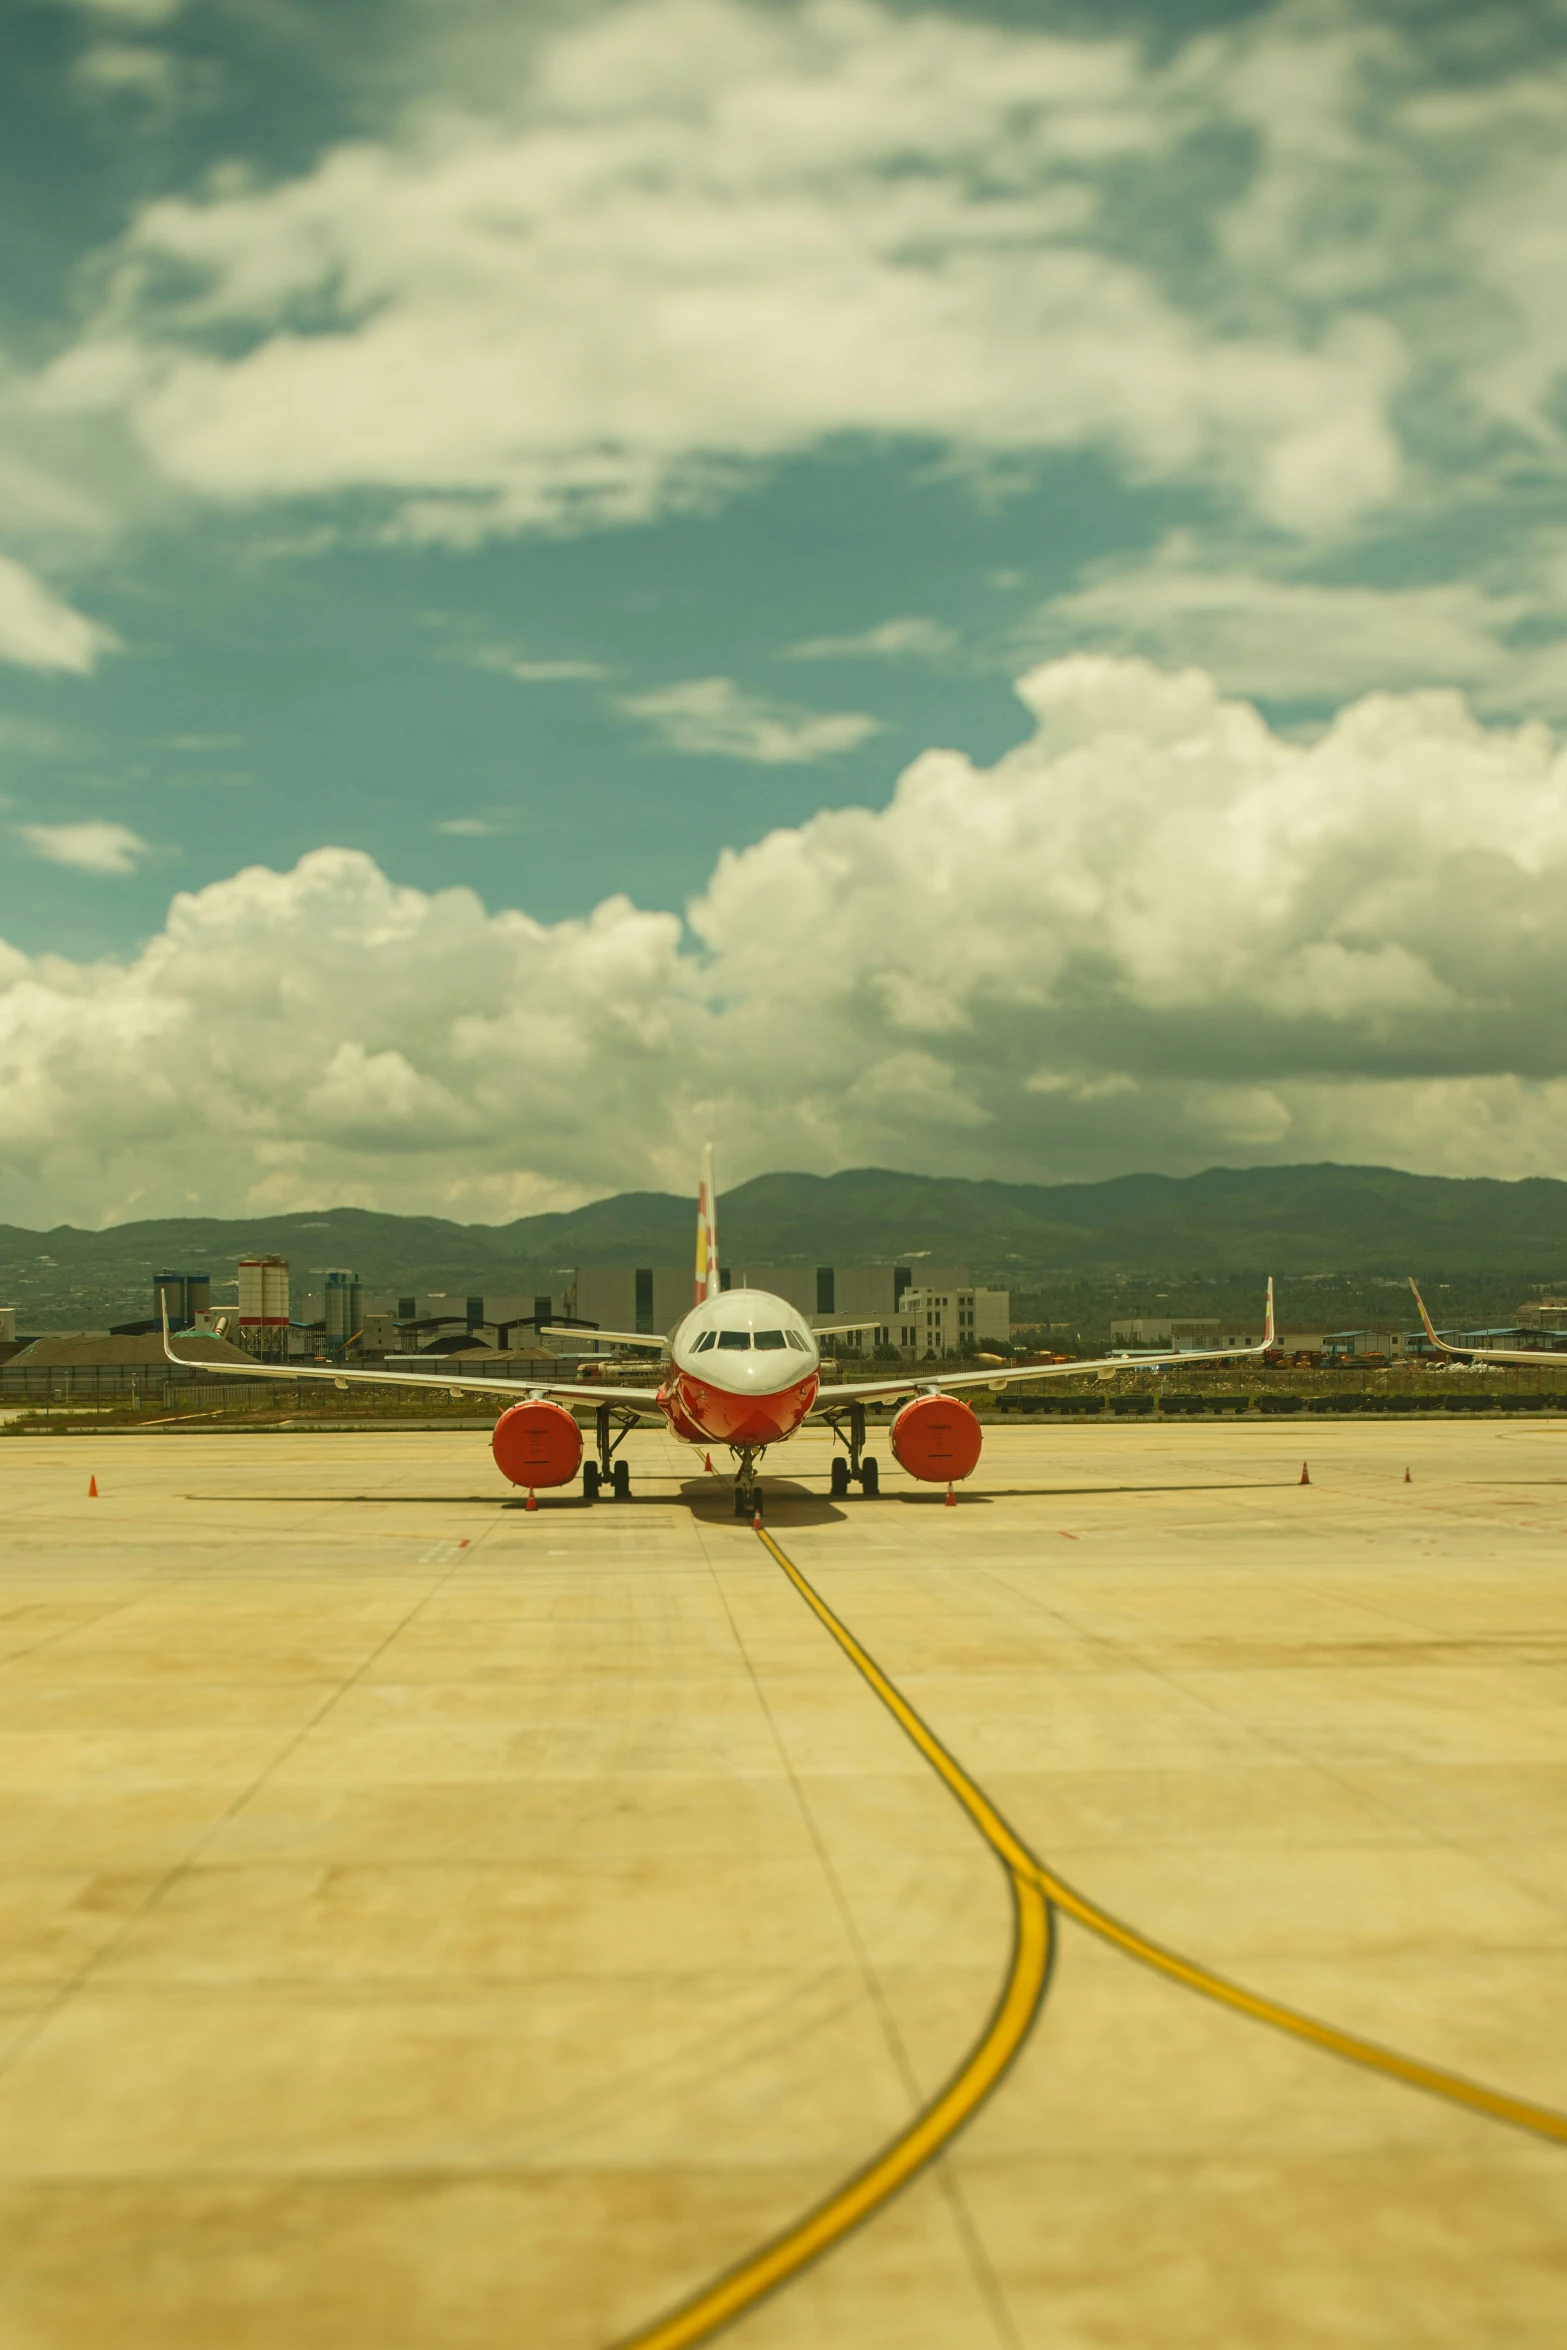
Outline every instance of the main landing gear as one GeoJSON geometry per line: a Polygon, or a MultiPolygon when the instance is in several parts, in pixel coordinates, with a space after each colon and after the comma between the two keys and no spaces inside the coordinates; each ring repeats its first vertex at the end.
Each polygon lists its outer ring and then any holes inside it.
{"type": "Polygon", "coordinates": [[[582,1473],[583,1500],[590,1503],[597,1501],[607,1487],[616,1502],[630,1501],[631,1497],[629,1461],[615,1457],[629,1430],[637,1424],[637,1414],[618,1412],[612,1433],[612,1406],[606,1402],[597,1406],[595,1412],[595,1432],[597,1459],[584,1461],[582,1473]]]}
{"type": "Polygon", "coordinates": [[[847,1497],[851,1484],[857,1482],[865,1499],[875,1499],[879,1493],[879,1467],[876,1458],[865,1455],[866,1429],[865,1406],[856,1402],[828,1416],[836,1441],[846,1446],[847,1456],[835,1451],[831,1464],[830,1491],[835,1500],[847,1497]]]}

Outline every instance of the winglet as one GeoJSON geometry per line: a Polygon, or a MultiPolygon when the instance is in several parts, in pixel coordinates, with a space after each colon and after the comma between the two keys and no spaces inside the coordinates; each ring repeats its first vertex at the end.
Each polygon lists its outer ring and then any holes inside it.
{"type": "Polygon", "coordinates": [[[1414,1296],[1427,1339],[1435,1347],[1441,1349],[1444,1343],[1438,1338],[1418,1287],[1413,1277],[1409,1277],[1409,1285],[1414,1296]]]}
{"type": "Polygon", "coordinates": [[[1276,1335],[1274,1281],[1271,1275],[1268,1279],[1263,1344],[1264,1351],[1273,1347],[1276,1335]]]}
{"type": "Polygon", "coordinates": [[[182,1359],[175,1354],[170,1343],[170,1335],[166,1295],[160,1291],[160,1308],[162,1327],[162,1341],[164,1354],[171,1362],[180,1363],[182,1359]]]}

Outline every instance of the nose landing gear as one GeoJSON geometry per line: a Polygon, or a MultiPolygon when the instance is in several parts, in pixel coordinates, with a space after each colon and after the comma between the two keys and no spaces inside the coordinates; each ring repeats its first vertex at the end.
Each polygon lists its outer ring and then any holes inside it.
{"type": "Polygon", "coordinates": [[[734,1492],[734,1513],[737,1519],[750,1521],[763,1515],[763,1498],[757,1477],[757,1469],[761,1456],[760,1450],[748,1447],[733,1447],[738,1463],[734,1492]]]}

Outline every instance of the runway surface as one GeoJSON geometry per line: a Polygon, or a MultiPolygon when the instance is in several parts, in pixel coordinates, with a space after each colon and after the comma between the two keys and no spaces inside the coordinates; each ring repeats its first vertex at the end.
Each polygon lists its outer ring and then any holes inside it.
{"type": "Polygon", "coordinates": [[[634,1438],[634,1503],[508,1508],[481,1435],[5,1439],[0,1445],[0,1970],[0,2339],[33,2350],[280,2344],[594,2349],[643,2339],[912,2138],[1007,2017],[967,2128],[849,2233],[739,2314],[723,2339],[750,2345],[1059,2345],[1555,2344],[1567,2334],[1567,2148],[1259,2023],[1087,1929],[1063,1896],[1255,1995],[1519,2101],[1567,2110],[1567,1426],[998,1427],[957,1510],[888,1471],[881,1503],[828,1502],[824,1443],[780,1453],[764,1545],[666,1438],[634,1438]],[[1041,1870],[1033,1891],[1056,1904],[1055,1969],[1030,2034],[1047,1952],[1019,1926],[1018,1876],[873,1682],[877,1674],[1041,1870]]]}

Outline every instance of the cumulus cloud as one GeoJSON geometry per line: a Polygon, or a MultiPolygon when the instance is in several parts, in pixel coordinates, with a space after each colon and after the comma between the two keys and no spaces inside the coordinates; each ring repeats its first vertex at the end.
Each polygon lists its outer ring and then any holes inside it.
{"type": "Polygon", "coordinates": [[[122,876],[135,871],[138,862],[152,853],[149,844],[124,824],[106,821],[89,821],[58,825],[29,823],[15,829],[34,855],[46,861],[98,876],[122,876]]]}
{"type": "MultiPolygon", "coordinates": [[[[1236,32],[1196,63],[1152,64],[1124,38],[1078,38],[853,0],[809,0],[783,10],[731,0],[637,0],[566,28],[518,27],[519,53],[480,96],[423,97],[402,121],[270,184],[230,171],[199,194],[144,204],[104,271],[107,296],[82,335],[38,380],[36,403],[53,414],[120,416],[166,482],[230,503],[371,491],[391,502],[393,531],[463,545],[497,529],[639,518],[713,495],[775,460],[842,434],[904,437],[986,466],[1068,448],[1098,448],[1137,480],[1210,484],[1271,524],[1309,533],[1338,529],[1397,493],[1405,470],[1391,408],[1408,366],[1403,330],[1355,295],[1329,301],[1243,249],[1221,297],[1168,267],[1157,225],[1174,205],[1212,211],[1186,161],[1193,141],[1274,126],[1255,66],[1277,31],[1236,32]]],[[[1315,48],[1336,60],[1354,33],[1328,12],[1315,48]]]]}
{"type": "Polygon", "coordinates": [[[80,675],[92,672],[100,654],[117,643],[111,631],[86,618],[52,593],[32,572],[13,559],[0,554],[0,660],[41,671],[62,671],[80,675]]]}
{"type": "Polygon", "coordinates": [[[255,869],[174,900],[165,929],[132,962],[82,964],[0,950],[0,1214],[40,1221],[184,1204],[195,1182],[208,1209],[350,1201],[489,1217],[648,1181],[684,1188],[693,1134],[720,1136],[728,1181],[767,1166],[883,1164],[1039,1179],[1228,1161],[1381,1160],[1459,1173],[1567,1173],[1567,948],[1559,916],[1567,870],[1567,760],[1543,725],[1484,726],[1452,692],[1366,696],[1309,745],[1284,739],[1200,673],[1079,654],[1021,679],[1031,736],[989,768],[947,749],[917,758],[885,808],[828,810],[721,860],[686,922],[611,898],[584,919],[546,926],[459,889],[428,893],[394,884],[360,853],[324,849],[285,874],[255,869]]]}
{"type": "Polygon", "coordinates": [[[670,747],[690,754],[728,757],[763,765],[804,765],[845,753],[883,729],[882,721],[864,712],[813,713],[746,694],[730,678],[710,677],[683,681],[622,700],[621,709],[648,722],[657,737],[670,747]]]}

